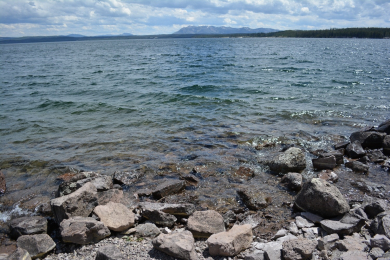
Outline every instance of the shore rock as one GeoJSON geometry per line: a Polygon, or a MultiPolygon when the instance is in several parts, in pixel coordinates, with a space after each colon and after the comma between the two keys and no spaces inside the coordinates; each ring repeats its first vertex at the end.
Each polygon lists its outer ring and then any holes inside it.
{"type": "Polygon", "coordinates": [[[361,218],[358,222],[353,224],[343,223],[341,221],[329,220],[325,220],[321,221],[321,227],[329,234],[337,233],[338,235],[342,236],[346,235],[350,235],[357,232],[360,232],[361,228],[365,225],[365,221],[361,218]]]}
{"type": "Polygon", "coordinates": [[[363,157],[366,153],[361,144],[359,141],[354,141],[347,146],[346,151],[349,157],[353,159],[357,159],[363,157]]]}
{"type": "Polygon", "coordinates": [[[283,248],[282,250],[284,259],[287,260],[296,260],[307,259],[311,259],[313,252],[315,249],[317,245],[317,241],[315,240],[311,240],[303,238],[299,239],[297,239],[283,242],[283,248]]]}
{"type": "Polygon", "coordinates": [[[336,173],[330,170],[325,170],[321,171],[318,175],[318,178],[322,179],[331,183],[335,183],[337,182],[339,177],[338,176],[336,173]]]}
{"type": "Polygon", "coordinates": [[[154,198],[159,199],[160,199],[169,195],[174,194],[179,192],[185,188],[185,181],[181,180],[168,180],[160,184],[153,190],[152,194],[154,198]]]}
{"type": "Polygon", "coordinates": [[[141,237],[155,237],[159,235],[161,233],[159,228],[154,224],[150,223],[146,223],[144,224],[140,224],[134,228],[135,230],[135,234],[141,237]]]}
{"type": "Polygon", "coordinates": [[[335,243],[339,240],[339,236],[337,233],[333,233],[335,234],[332,234],[325,236],[322,238],[318,240],[318,248],[321,250],[333,250],[335,247],[335,243]]]}
{"type": "Polygon", "coordinates": [[[262,249],[264,252],[265,259],[270,260],[280,260],[282,256],[282,247],[283,249],[282,243],[284,242],[267,242],[269,243],[265,243],[264,247],[262,249]]]}
{"type": "Polygon", "coordinates": [[[108,204],[104,205],[97,206],[93,211],[100,219],[101,222],[111,230],[120,232],[126,230],[134,225],[135,221],[135,214],[125,206],[120,203],[109,202],[108,204]]]}
{"type": "Polygon", "coordinates": [[[192,204],[177,204],[161,203],[141,202],[140,204],[139,202],[139,207],[143,210],[156,210],[173,215],[187,217],[191,215],[195,212],[195,206],[192,204]]]}
{"type": "Polygon", "coordinates": [[[372,222],[370,226],[371,230],[375,232],[376,234],[380,234],[385,235],[389,238],[390,238],[390,212],[388,211],[384,212],[383,212],[377,215],[373,222],[372,222]]]}
{"type": "Polygon", "coordinates": [[[224,220],[222,216],[217,212],[213,210],[208,210],[206,211],[198,211],[194,212],[192,216],[189,217],[187,225],[188,230],[190,230],[196,238],[207,238],[214,234],[219,233],[225,231],[224,220]]]}
{"type": "Polygon", "coordinates": [[[350,139],[351,143],[355,142],[356,141],[360,142],[363,148],[376,149],[382,148],[383,139],[387,135],[384,133],[373,131],[358,131],[360,132],[355,132],[351,134],[350,139]]]}
{"type": "Polygon", "coordinates": [[[321,179],[317,178],[313,178],[313,179],[305,183],[302,188],[295,201],[295,206],[304,211],[308,211],[318,215],[325,218],[329,218],[339,216],[344,214],[350,210],[349,206],[347,202],[344,197],[336,187],[329,183],[321,179]]]}
{"type": "Polygon", "coordinates": [[[97,252],[95,260],[123,260],[125,259],[123,255],[120,251],[120,249],[113,245],[105,245],[107,246],[100,247],[97,252]]]}
{"type": "Polygon", "coordinates": [[[374,236],[375,237],[370,239],[370,244],[372,248],[376,247],[380,248],[384,251],[386,252],[387,251],[390,249],[390,239],[385,236],[386,235],[380,235],[378,234],[374,236]]]}
{"type": "Polygon", "coordinates": [[[319,170],[323,170],[330,169],[330,170],[336,167],[337,166],[336,161],[336,157],[332,155],[331,156],[325,157],[320,157],[316,159],[312,159],[313,168],[319,170]]]}
{"type": "Polygon", "coordinates": [[[6,191],[6,182],[4,174],[0,171],[0,194],[4,194],[6,191]]]}
{"type": "Polygon", "coordinates": [[[369,218],[373,218],[379,214],[389,209],[385,200],[372,197],[365,195],[363,200],[362,207],[369,218]]]}
{"type": "Polygon", "coordinates": [[[148,209],[144,209],[142,213],[142,216],[157,225],[161,226],[172,227],[175,223],[177,220],[178,219],[174,216],[170,214],[162,212],[163,211],[148,209]]]}
{"type": "Polygon", "coordinates": [[[113,182],[122,185],[130,185],[136,182],[140,178],[144,175],[143,173],[139,172],[131,171],[133,172],[129,172],[115,171],[113,177],[113,182]]]}
{"type": "Polygon", "coordinates": [[[290,172],[288,173],[282,177],[281,181],[282,183],[286,183],[288,188],[292,190],[297,191],[301,190],[302,186],[302,176],[300,173],[290,172]]]}
{"type": "Polygon", "coordinates": [[[10,237],[16,240],[19,236],[24,235],[42,234],[47,233],[47,227],[48,223],[46,218],[39,216],[30,216],[28,217],[23,217],[15,219],[9,222],[10,232],[10,237]]]}
{"type": "Polygon", "coordinates": [[[75,216],[87,217],[93,210],[98,204],[97,191],[96,187],[92,183],[88,182],[82,187],[70,194],[51,200],[51,205],[54,216],[57,223],[61,223],[65,219],[75,216]]]}
{"type": "Polygon", "coordinates": [[[319,155],[321,159],[321,157],[327,157],[334,156],[336,160],[336,164],[339,165],[343,164],[344,162],[344,157],[342,152],[335,150],[337,151],[332,151],[327,153],[323,153],[319,155]]]}
{"type": "Polygon", "coordinates": [[[83,245],[91,243],[95,243],[108,236],[111,234],[108,228],[101,222],[89,217],[72,217],[61,222],[60,227],[61,235],[64,242],[68,243],[72,243],[79,244],[83,245]]]}
{"type": "Polygon", "coordinates": [[[82,172],[72,176],[64,179],[68,179],[68,180],[60,184],[56,193],[56,197],[60,197],[71,194],[86,184],[86,183],[91,182],[92,179],[98,176],[99,176],[99,174],[95,172],[82,172]]]}
{"type": "Polygon", "coordinates": [[[156,238],[152,242],[154,248],[176,258],[188,260],[197,260],[198,258],[196,254],[195,249],[194,243],[195,241],[193,236],[191,232],[187,231],[181,232],[176,232],[168,234],[161,234],[156,238]]]}
{"type": "Polygon", "coordinates": [[[247,188],[242,188],[238,190],[237,191],[237,195],[238,194],[242,201],[249,209],[254,210],[258,210],[267,207],[269,203],[267,202],[271,200],[263,193],[263,192],[245,187],[247,188]]]}
{"type": "Polygon", "coordinates": [[[252,230],[251,225],[243,225],[239,226],[235,224],[229,231],[225,232],[218,233],[210,236],[207,241],[208,246],[210,255],[215,256],[234,256],[238,254],[242,251],[250,247],[253,240],[252,236],[252,230]]]}
{"type": "Polygon", "coordinates": [[[390,134],[386,136],[383,141],[383,150],[384,154],[389,155],[390,155],[390,134]]]}
{"type": "Polygon", "coordinates": [[[357,161],[350,161],[344,164],[348,168],[352,169],[354,172],[359,173],[368,173],[369,169],[369,166],[361,162],[357,161]]]}
{"type": "Polygon", "coordinates": [[[336,242],[336,247],[341,251],[365,251],[369,248],[368,247],[363,238],[361,238],[359,234],[355,234],[352,236],[345,236],[345,238],[336,242]]]}
{"type": "Polygon", "coordinates": [[[306,167],[306,161],[304,152],[300,149],[295,147],[291,147],[284,152],[276,156],[270,161],[266,163],[270,168],[270,170],[275,172],[282,173],[295,172],[299,172],[303,171],[306,167]]]}
{"type": "Polygon", "coordinates": [[[46,234],[38,234],[34,235],[25,235],[21,236],[17,239],[17,243],[18,247],[23,249],[26,250],[33,259],[36,258],[44,256],[46,254],[55,248],[56,244],[50,236],[46,234]]]}
{"type": "Polygon", "coordinates": [[[110,189],[110,190],[99,192],[97,193],[98,199],[98,204],[101,205],[105,205],[110,202],[121,203],[124,198],[124,194],[122,190],[114,189],[110,189]]]}
{"type": "Polygon", "coordinates": [[[7,260],[31,260],[31,257],[28,251],[24,249],[20,248],[17,248],[12,254],[8,256],[7,260]]]}
{"type": "Polygon", "coordinates": [[[390,135],[390,120],[386,120],[388,121],[383,122],[377,127],[377,131],[380,132],[384,132],[388,135],[390,135]]]}

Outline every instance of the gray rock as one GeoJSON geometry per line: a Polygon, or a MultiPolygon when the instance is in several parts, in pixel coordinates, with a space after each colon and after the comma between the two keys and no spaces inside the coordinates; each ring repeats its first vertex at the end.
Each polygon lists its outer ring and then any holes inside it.
{"type": "Polygon", "coordinates": [[[383,150],[384,154],[389,155],[390,155],[390,135],[388,135],[384,138],[383,143],[383,150]]]}
{"type": "Polygon", "coordinates": [[[130,185],[134,183],[144,175],[143,173],[134,171],[130,172],[128,172],[116,171],[113,176],[113,182],[116,183],[123,185],[130,185]]]}
{"type": "Polygon", "coordinates": [[[161,203],[141,202],[140,204],[139,202],[139,207],[143,210],[158,210],[163,212],[166,213],[177,216],[187,217],[191,215],[195,212],[195,206],[192,204],[177,204],[161,203]]]}
{"type": "Polygon", "coordinates": [[[333,169],[334,168],[337,166],[336,161],[336,157],[332,155],[331,156],[325,157],[320,157],[316,159],[312,159],[313,168],[319,170],[333,169]]]}
{"type": "Polygon", "coordinates": [[[362,207],[366,213],[369,218],[373,218],[379,214],[387,210],[388,210],[387,202],[385,200],[372,197],[365,195],[363,200],[362,207]]]}
{"type": "Polygon", "coordinates": [[[342,152],[338,151],[330,151],[332,152],[325,153],[318,155],[321,157],[327,157],[334,156],[336,160],[336,164],[339,165],[344,163],[344,157],[342,152]]]}
{"type": "Polygon", "coordinates": [[[100,205],[96,207],[93,211],[100,219],[101,222],[112,231],[118,231],[118,232],[126,230],[134,225],[135,221],[135,214],[125,206],[120,203],[109,202],[108,204],[104,205],[100,205]]]}
{"type": "Polygon", "coordinates": [[[288,241],[298,239],[298,237],[294,235],[290,234],[286,234],[288,235],[281,237],[276,240],[277,242],[282,243],[286,241],[288,241]]]}
{"type": "Polygon", "coordinates": [[[206,211],[198,211],[194,212],[192,216],[189,217],[187,227],[193,234],[197,238],[207,238],[214,234],[225,231],[224,221],[222,216],[217,212],[213,210],[208,210],[206,211]]]}
{"type": "Polygon", "coordinates": [[[200,181],[201,180],[194,175],[192,174],[181,174],[180,177],[180,179],[186,181],[186,185],[190,186],[194,186],[198,185],[198,184],[200,181]]]}
{"type": "MultiPolygon", "coordinates": [[[[380,163],[386,160],[388,158],[381,152],[383,151],[377,150],[369,150],[368,152],[368,156],[370,161],[376,163],[380,163]]],[[[385,147],[384,148],[385,150],[385,147]]]]}
{"type": "Polygon", "coordinates": [[[185,181],[179,180],[168,180],[160,184],[153,190],[152,194],[154,198],[159,199],[160,199],[169,195],[171,195],[179,192],[185,188],[185,181]]]}
{"type": "Polygon", "coordinates": [[[265,244],[263,249],[265,258],[267,260],[281,260],[282,258],[282,249],[283,247],[281,242],[270,242],[265,244]]]}
{"type": "Polygon", "coordinates": [[[371,249],[370,254],[369,254],[372,259],[376,259],[382,257],[384,255],[384,251],[381,249],[377,247],[375,247],[371,249]]]}
{"type": "Polygon", "coordinates": [[[302,228],[303,233],[304,237],[305,238],[309,239],[313,239],[313,240],[317,238],[319,233],[319,228],[315,227],[311,228],[302,228]]]}
{"type": "Polygon", "coordinates": [[[106,191],[113,188],[113,181],[111,176],[107,176],[103,175],[92,179],[91,182],[97,189],[97,191],[106,191]]]}
{"type": "Polygon", "coordinates": [[[390,237],[390,211],[385,211],[387,212],[383,212],[377,215],[373,222],[371,223],[370,228],[377,234],[381,234],[386,235],[389,239],[390,237]]]}
{"type": "Polygon", "coordinates": [[[386,235],[380,235],[378,234],[373,237],[375,238],[371,238],[370,241],[371,247],[376,247],[380,248],[384,251],[386,251],[390,250],[390,239],[385,236],[386,235]]]}
{"type": "Polygon", "coordinates": [[[89,216],[92,212],[94,208],[98,205],[97,190],[95,186],[89,182],[82,187],[70,194],[51,200],[51,205],[54,216],[57,223],[61,223],[65,219],[75,216],[80,216],[85,217],[89,216]]]}
{"type": "Polygon", "coordinates": [[[286,183],[288,188],[292,190],[297,191],[301,190],[302,186],[302,175],[299,173],[290,172],[288,173],[282,177],[281,181],[282,183],[286,183]]]}
{"type": "Polygon", "coordinates": [[[275,172],[282,173],[295,172],[299,172],[303,171],[306,167],[306,161],[304,152],[300,149],[295,147],[290,148],[284,152],[276,156],[270,161],[266,163],[270,168],[270,170],[275,172]]]}
{"type": "Polygon", "coordinates": [[[390,252],[387,252],[384,254],[379,258],[376,260],[390,260],[390,252]]]}
{"type": "Polygon", "coordinates": [[[365,242],[364,244],[365,240],[361,238],[358,234],[354,234],[353,236],[344,236],[346,237],[342,240],[337,241],[335,244],[337,248],[341,251],[355,251],[353,250],[362,251],[367,251],[368,247],[366,243],[365,242]]]}
{"type": "Polygon", "coordinates": [[[99,192],[97,194],[98,200],[98,204],[101,205],[105,205],[110,202],[120,203],[122,202],[124,198],[124,194],[122,190],[114,189],[110,189],[110,190],[99,192]]]}
{"type": "Polygon", "coordinates": [[[349,142],[340,142],[336,144],[335,144],[334,148],[336,149],[334,150],[344,149],[351,143],[349,142]]]}
{"type": "Polygon", "coordinates": [[[161,234],[156,238],[152,242],[154,248],[176,258],[188,260],[194,260],[199,259],[195,253],[194,238],[191,232],[187,231],[181,232],[176,232],[168,234],[161,234]]]}
{"type": "Polygon", "coordinates": [[[68,181],[64,182],[60,184],[56,193],[56,197],[59,197],[71,194],[83,186],[87,183],[93,181],[91,180],[101,175],[95,172],[83,172],[74,176],[68,181]]]}
{"type": "Polygon", "coordinates": [[[354,141],[347,146],[346,151],[346,152],[350,158],[355,159],[357,159],[363,157],[366,153],[361,144],[359,141],[354,141]]]}
{"type": "Polygon", "coordinates": [[[234,256],[238,254],[242,251],[250,247],[253,239],[252,229],[250,225],[234,225],[229,231],[225,232],[221,232],[210,236],[207,241],[208,246],[210,255],[215,256],[234,256]]]}
{"type": "Polygon", "coordinates": [[[2,194],[6,193],[6,182],[4,174],[0,171],[0,194],[2,194]]]}
{"type": "Polygon", "coordinates": [[[356,259],[363,260],[371,260],[370,255],[369,257],[368,253],[357,250],[352,250],[350,251],[344,252],[341,254],[339,259],[346,260],[358,260],[356,259]]]}
{"type": "Polygon", "coordinates": [[[337,182],[339,178],[337,174],[334,172],[330,170],[324,170],[319,173],[318,174],[318,178],[320,178],[331,183],[335,183],[337,182]]]}
{"type": "Polygon", "coordinates": [[[369,166],[361,162],[357,161],[348,161],[350,162],[346,162],[345,165],[346,167],[352,169],[354,172],[359,173],[368,173],[369,171],[369,166]]]}
{"type": "Polygon", "coordinates": [[[47,233],[47,225],[48,223],[46,218],[39,216],[31,216],[27,217],[23,217],[15,219],[9,222],[10,232],[10,237],[16,240],[19,236],[23,235],[27,235],[40,234],[47,233]]]}
{"type": "Polygon", "coordinates": [[[279,229],[281,230],[278,230],[276,234],[272,237],[272,240],[275,240],[281,237],[283,237],[287,235],[288,234],[288,230],[284,229],[279,229]]]}
{"type": "Polygon", "coordinates": [[[223,217],[225,225],[229,225],[227,224],[232,223],[236,222],[237,218],[235,213],[231,210],[228,210],[224,215],[223,213],[223,217]]]}
{"type": "Polygon", "coordinates": [[[344,214],[350,210],[349,206],[343,195],[340,192],[335,186],[321,179],[317,178],[313,178],[313,179],[305,183],[302,188],[295,201],[295,206],[304,211],[308,211],[318,215],[322,217],[329,218],[339,216],[344,214]]]}
{"type": "Polygon", "coordinates": [[[72,217],[72,218],[64,220],[60,225],[61,236],[63,241],[67,243],[83,244],[96,243],[102,239],[109,236],[111,234],[108,228],[101,222],[89,217],[72,217]]]}
{"type": "Polygon", "coordinates": [[[325,236],[322,238],[318,240],[318,248],[321,250],[332,250],[336,248],[335,244],[339,239],[339,235],[335,233],[330,235],[325,236]]]}
{"type": "Polygon", "coordinates": [[[151,223],[147,223],[145,224],[141,224],[135,227],[136,235],[137,235],[141,237],[153,237],[153,238],[157,236],[161,233],[159,228],[155,225],[151,223]]]}
{"type": "Polygon", "coordinates": [[[323,218],[315,214],[308,212],[301,212],[301,216],[314,223],[319,224],[323,219],[323,218]]]}
{"type": "Polygon", "coordinates": [[[312,222],[300,216],[298,216],[295,218],[295,222],[298,228],[309,228],[314,226],[316,225],[312,222]]]}
{"type": "Polygon", "coordinates": [[[383,139],[387,135],[384,133],[372,131],[358,131],[360,132],[355,132],[351,134],[350,139],[351,143],[355,142],[356,141],[360,142],[363,148],[376,149],[382,148],[383,139]]]}
{"type": "Polygon", "coordinates": [[[121,253],[119,248],[118,248],[114,245],[106,245],[104,246],[99,248],[97,251],[95,260],[122,260],[126,259],[122,253],[121,253]]]}
{"type": "Polygon", "coordinates": [[[283,242],[283,249],[282,249],[284,260],[289,260],[311,259],[311,258],[315,249],[317,245],[317,241],[313,240],[305,239],[298,239],[294,240],[288,241],[283,242]]]}
{"type": "Polygon", "coordinates": [[[35,258],[42,257],[55,248],[56,244],[50,236],[46,234],[37,234],[33,235],[24,235],[20,236],[17,240],[17,246],[22,249],[26,250],[33,259],[35,258]]]}
{"type": "Polygon", "coordinates": [[[383,132],[387,134],[388,135],[390,135],[390,120],[386,120],[388,121],[383,122],[378,126],[376,130],[379,132],[383,132]]]}
{"type": "Polygon", "coordinates": [[[361,228],[364,226],[365,222],[362,218],[358,223],[354,224],[349,224],[343,223],[339,221],[329,220],[325,220],[321,221],[321,227],[329,234],[337,233],[337,234],[341,236],[348,235],[352,234],[356,232],[360,232],[361,228]]]}
{"type": "Polygon", "coordinates": [[[381,196],[381,194],[386,192],[386,191],[390,189],[390,188],[383,184],[379,184],[368,181],[364,179],[357,179],[359,180],[355,180],[351,181],[351,185],[360,190],[367,193],[368,194],[377,196],[381,196]]]}
{"type": "Polygon", "coordinates": [[[144,209],[142,213],[142,216],[157,225],[161,226],[172,227],[175,223],[177,220],[177,218],[176,217],[172,215],[158,210],[154,210],[144,209]]]}
{"type": "Polygon", "coordinates": [[[254,210],[258,210],[267,207],[271,199],[268,197],[262,192],[258,190],[251,189],[248,187],[244,188],[242,188],[238,190],[237,191],[238,196],[240,197],[242,201],[249,209],[254,210]]]}
{"type": "Polygon", "coordinates": [[[7,260],[31,260],[31,257],[27,250],[21,248],[17,248],[12,254],[8,256],[7,260]]]}
{"type": "Polygon", "coordinates": [[[264,257],[264,251],[260,250],[254,250],[254,251],[248,254],[246,254],[244,260],[262,260],[266,259],[264,257]]]}
{"type": "Polygon", "coordinates": [[[297,235],[299,232],[298,228],[295,222],[291,222],[288,227],[288,229],[292,234],[297,235]]]}
{"type": "Polygon", "coordinates": [[[343,216],[344,217],[340,219],[340,222],[347,224],[356,224],[361,220],[368,220],[368,218],[366,214],[362,208],[356,208],[352,210],[351,210],[343,216]]]}

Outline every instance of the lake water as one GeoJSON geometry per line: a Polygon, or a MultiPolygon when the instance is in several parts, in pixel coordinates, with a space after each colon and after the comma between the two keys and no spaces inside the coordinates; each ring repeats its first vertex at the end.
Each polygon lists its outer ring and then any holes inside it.
{"type": "MultiPolygon", "coordinates": [[[[6,176],[10,195],[2,200],[3,205],[14,205],[37,196],[51,196],[56,186],[55,176],[70,170],[92,170],[110,174],[117,170],[133,170],[146,172],[152,180],[166,174],[189,171],[195,167],[203,167],[210,177],[207,181],[222,183],[220,188],[213,191],[222,197],[231,197],[234,182],[227,177],[240,166],[253,167],[257,173],[263,170],[257,162],[258,151],[253,147],[264,142],[294,142],[302,147],[327,148],[336,141],[343,140],[352,132],[366,125],[377,125],[390,117],[390,40],[350,39],[223,38],[219,39],[186,39],[118,40],[0,45],[0,166],[6,176]]],[[[207,200],[204,193],[214,189],[212,184],[197,192],[207,200]]],[[[215,205],[219,198],[211,198],[215,205]]]]}

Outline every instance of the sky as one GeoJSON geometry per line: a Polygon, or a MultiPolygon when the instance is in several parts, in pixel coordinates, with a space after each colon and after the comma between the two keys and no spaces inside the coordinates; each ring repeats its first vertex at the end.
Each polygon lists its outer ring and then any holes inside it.
{"type": "Polygon", "coordinates": [[[171,34],[186,26],[199,26],[203,25],[218,26],[261,28],[270,28],[282,30],[293,29],[299,29],[304,30],[355,27],[390,27],[390,0],[81,0],[0,0],[0,37],[43,36],[77,34],[89,36],[129,33],[136,35],[171,34]]]}

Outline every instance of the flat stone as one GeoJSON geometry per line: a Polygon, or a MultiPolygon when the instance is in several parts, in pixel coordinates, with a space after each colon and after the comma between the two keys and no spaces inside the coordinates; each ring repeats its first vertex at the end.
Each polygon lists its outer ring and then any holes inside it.
{"type": "Polygon", "coordinates": [[[17,240],[17,244],[19,248],[26,250],[33,259],[35,258],[42,257],[55,248],[56,244],[55,243],[49,235],[45,234],[36,234],[34,235],[24,235],[20,236],[17,240]]]}
{"type": "Polygon", "coordinates": [[[97,191],[106,191],[112,189],[113,185],[113,181],[111,176],[107,176],[103,175],[92,179],[91,182],[97,189],[97,191]]]}
{"type": "Polygon", "coordinates": [[[299,239],[288,241],[283,242],[283,248],[282,250],[284,259],[287,260],[311,259],[313,252],[315,249],[317,245],[317,241],[315,240],[311,240],[303,238],[304,239],[300,238],[302,239],[299,239]]]}
{"type": "Polygon", "coordinates": [[[282,243],[286,241],[288,241],[298,239],[298,237],[294,235],[290,234],[286,234],[288,235],[281,237],[276,240],[277,242],[282,243]]]}
{"type": "Polygon", "coordinates": [[[13,220],[9,222],[10,232],[10,237],[16,240],[19,236],[24,235],[42,234],[47,233],[47,227],[48,223],[46,218],[39,216],[31,216],[27,217],[23,217],[14,219],[13,220]]]}
{"type": "Polygon", "coordinates": [[[175,232],[168,234],[161,234],[156,238],[152,242],[154,248],[176,258],[188,260],[197,260],[198,258],[196,254],[195,249],[194,243],[195,241],[193,236],[191,232],[187,231],[181,232],[175,232]]]}
{"type": "Polygon", "coordinates": [[[242,188],[238,190],[237,191],[238,196],[240,197],[242,201],[249,209],[254,210],[258,210],[267,207],[269,203],[270,199],[262,192],[254,189],[251,189],[248,187],[244,188],[242,188]]]}
{"type": "Polygon", "coordinates": [[[295,222],[298,228],[309,228],[315,226],[315,224],[313,222],[309,221],[306,219],[300,216],[298,216],[295,218],[295,222]]]}
{"type": "Polygon", "coordinates": [[[368,173],[369,171],[369,166],[361,162],[357,161],[348,161],[350,162],[346,162],[345,165],[346,167],[352,169],[354,172],[359,173],[368,173]]]}
{"type": "Polygon", "coordinates": [[[96,257],[95,260],[122,260],[126,259],[122,253],[121,254],[120,248],[119,248],[114,245],[104,245],[106,246],[99,247],[99,248],[96,253],[96,257]]]}
{"type": "Polygon", "coordinates": [[[135,234],[141,237],[153,237],[153,238],[157,236],[161,233],[160,229],[154,224],[150,223],[145,223],[147,224],[139,224],[139,225],[135,227],[135,234]]]}
{"type": "Polygon", "coordinates": [[[264,251],[260,250],[254,250],[254,251],[248,254],[246,254],[244,260],[262,260],[266,259],[264,257],[264,251]]]}
{"type": "Polygon", "coordinates": [[[206,211],[198,211],[194,212],[192,216],[189,217],[187,225],[188,230],[190,230],[196,238],[207,238],[214,234],[226,231],[225,230],[224,221],[222,216],[217,212],[213,210],[208,210],[206,211]]]}
{"type": "Polygon", "coordinates": [[[177,218],[176,217],[172,215],[158,210],[154,210],[144,209],[142,213],[142,216],[157,225],[167,227],[172,227],[175,223],[177,220],[177,218]]]}
{"type": "Polygon", "coordinates": [[[125,230],[133,226],[135,222],[135,214],[125,206],[119,203],[110,202],[105,205],[100,205],[95,208],[93,212],[99,217],[101,222],[111,230],[120,232],[125,230]]]}
{"type": "Polygon", "coordinates": [[[270,242],[265,244],[263,249],[264,253],[265,259],[270,260],[281,260],[282,258],[282,249],[283,247],[281,242],[270,242]]]}
{"type": "Polygon", "coordinates": [[[301,216],[314,223],[319,224],[323,219],[322,217],[312,213],[308,212],[301,212],[301,216]]]}
{"type": "Polygon", "coordinates": [[[295,147],[291,147],[284,152],[276,156],[270,161],[266,163],[270,168],[270,170],[276,172],[280,173],[297,172],[302,172],[306,167],[306,160],[304,152],[300,149],[295,147]]]}
{"type": "Polygon", "coordinates": [[[334,233],[335,234],[332,234],[325,236],[322,238],[318,240],[318,248],[321,250],[332,250],[336,247],[335,244],[339,239],[340,239],[338,234],[334,233]]]}
{"type": "Polygon", "coordinates": [[[346,142],[340,142],[336,144],[335,144],[334,148],[336,149],[334,150],[344,149],[351,143],[348,141],[346,142]]]}
{"type": "Polygon", "coordinates": [[[288,173],[282,177],[281,182],[282,183],[286,183],[288,188],[295,191],[299,191],[302,187],[302,175],[299,173],[290,172],[288,173]]]}
{"type": "Polygon", "coordinates": [[[324,153],[320,154],[320,157],[327,157],[334,156],[336,160],[336,165],[339,165],[344,163],[344,157],[342,152],[338,151],[330,151],[332,152],[324,153]]]}
{"type": "Polygon", "coordinates": [[[312,159],[313,168],[319,170],[333,169],[334,168],[337,166],[336,161],[336,157],[332,155],[331,156],[325,157],[320,157],[316,159],[312,159]]]}
{"type": "Polygon", "coordinates": [[[62,239],[65,243],[72,243],[79,244],[83,245],[91,243],[97,243],[102,239],[109,236],[111,234],[108,228],[101,222],[89,217],[73,217],[69,219],[65,219],[60,225],[60,228],[62,239]]]}
{"type": "Polygon", "coordinates": [[[160,184],[153,190],[152,194],[154,198],[159,199],[160,199],[169,195],[171,195],[179,192],[185,188],[185,181],[179,180],[168,180],[160,184]]]}
{"type": "Polygon", "coordinates": [[[139,207],[143,210],[155,210],[162,211],[162,212],[177,216],[187,217],[191,215],[195,212],[195,206],[192,204],[187,203],[185,204],[177,204],[161,203],[141,202],[140,204],[139,202],[139,207]]]}
{"type": "Polygon", "coordinates": [[[335,244],[337,248],[341,251],[355,251],[353,250],[361,251],[365,251],[369,248],[368,247],[364,242],[364,239],[360,238],[358,234],[357,236],[344,236],[346,237],[342,240],[337,241],[335,244]]]}
{"type": "Polygon", "coordinates": [[[318,236],[319,232],[319,228],[315,227],[313,228],[304,228],[302,229],[304,237],[304,238],[311,239],[316,239],[318,236]]]}
{"type": "Polygon", "coordinates": [[[361,228],[364,226],[365,222],[364,220],[360,220],[357,224],[349,224],[343,223],[339,221],[329,220],[324,220],[322,221],[321,222],[321,227],[329,234],[337,233],[339,236],[349,235],[356,232],[360,232],[361,228]]]}
{"type": "Polygon", "coordinates": [[[289,227],[288,225],[288,229],[292,234],[297,235],[299,232],[298,228],[295,222],[290,222],[289,227]]]}
{"type": "Polygon", "coordinates": [[[373,239],[372,237],[370,240],[371,247],[378,247],[382,249],[383,251],[387,251],[390,250],[390,239],[388,238],[384,235],[376,234],[373,239]]]}
{"type": "Polygon", "coordinates": [[[251,225],[234,225],[229,231],[225,232],[221,232],[210,236],[207,241],[208,246],[210,255],[215,256],[234,256],[238,254],[242,251],[250,247],[253,240],[252,235],[253,237],[251,225]]]}
{"type": "Polygon", "coordinates": [[[278,238],[286,236],[288,234],[288,230],[284,229],[280,229],[282,230],[278,230],[277,233],[271,238],[274,240],[278,239],[278,238]]]}
{"type": "Polygon", "coordinates": [[[21,248],[17,248],[13,253],[6,258],[4,259],[11,260],[31,260],[31,257],[27,250],[21,248]]]}

